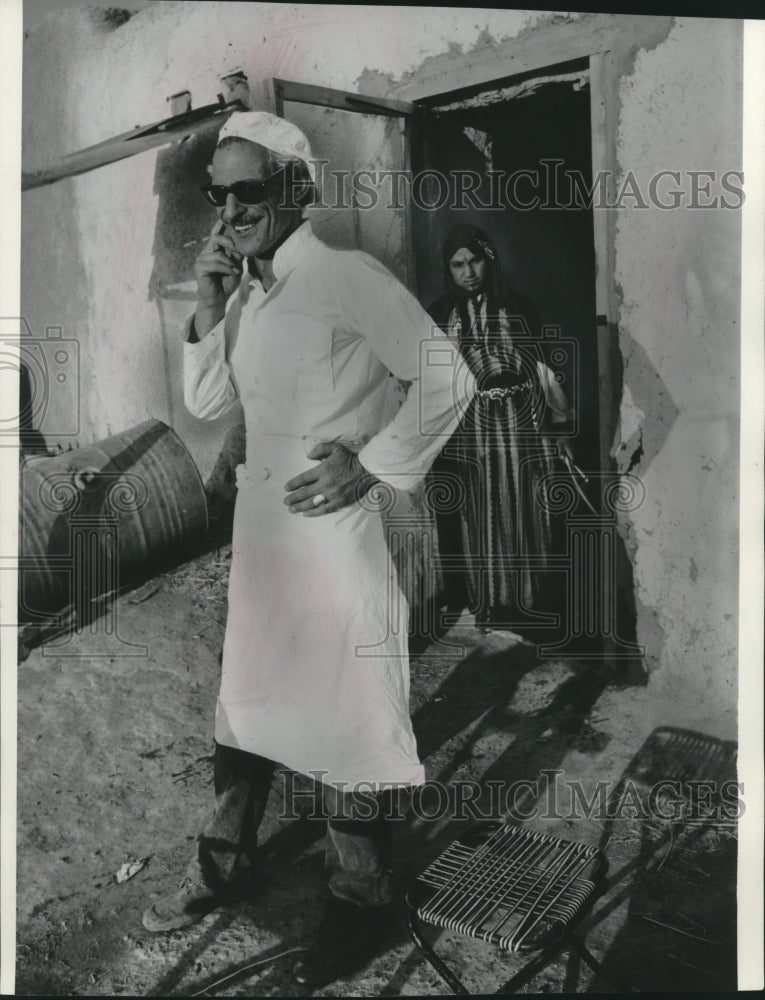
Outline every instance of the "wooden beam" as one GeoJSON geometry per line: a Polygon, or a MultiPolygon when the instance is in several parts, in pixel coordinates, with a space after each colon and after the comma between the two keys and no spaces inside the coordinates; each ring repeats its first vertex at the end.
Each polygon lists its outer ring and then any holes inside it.
{"type": "Polygon", "coordinates": [[[614,350],[618,338],[617,315],[618,311],[614,283],[614,214],[596,203],[601,199],[613,204],[616,162],[615,157],[615,103],[618,82],[613,69],[613,61],[608,54],[595,54],[590,59],[590,95],[593,198],[595,205],[592,211],[595,258],[595,291],[597,322],[596,330],[598,357],[600,464],[601,469],[609,469],[611,461],[610,453],[614,437],[618,406],[616,378],[614,370],[614,350]],[[600,189],[595,179],[600,175],[605,179],[604,190],[600,189]]]}
{"type": "Polygon", "coordinates": [[[215,127],[219,127],[233,111],[244,109],[238,101],[227,104],[211,105],[146,126],[142,126],[68,155],[53,163],[44,167],[22,171],[22,191],[49,185],[65,178],[79,175],[150,149],[166,144],[177,139],[215,127]]]}
{"type": "Polygon", "coordinates": [[[330,107],[352,112],[380,115],[390,117],[408,117],[414,113],[415,107],[411,102],[371,96],[339,90],[331,88],[274,78],[275,104],[279,115],[284,115],[284,102],[288,101],[330,107]]]}

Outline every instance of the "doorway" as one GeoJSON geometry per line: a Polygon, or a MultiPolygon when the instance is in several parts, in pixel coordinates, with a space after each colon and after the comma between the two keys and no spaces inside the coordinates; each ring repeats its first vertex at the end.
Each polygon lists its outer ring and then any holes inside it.
{"type": "MultiPolygon", "coordinates": [[[[498,250],[506,285],[532,301],[540,318],[545,345],[542,356],[559,379],[575,415],[571,438],[576,461],[591,476],[584,502],[574,501],[585,514],[601,504],[601,478],[608,475],[612,382],[610,347],[608,237],[603,216],[592,209],[593,172],[600,176],[608,162],[600,56],[591,55],[506,78],[418,99],[415,103],[364,96],[285,80],[273,80],[277,114],[288,114],[316,140],[315,154],[348,172],[375,173],[379,188],[375,211],[357,211],[355,199],[328,202],[314,217],[318,229],[331,243],[365,248],[389,266],[427,307],[446,290],[441,249],[448,230],[463,222],[484,229],[498,250]],[[393,208],[382,177],[399,169],[411,176],[410,198],[393,208]]],[[[574,571],[567,538],[559,538],[545,572],[568,581],[568,610],[555,637],[575,638],[580,630],[592,655],[600,655],[602,632],[612,632],[616,587],[611,585],[615,539],[603,536],[599,525],[594,527],[598,565],[579,558],[574,571]],[[607,581],[604,614],[595,614],[589,603],[593,580],[607,581]]],[[[416,525],[412,544],[393,531],[388,539],[404,590],[426,633],[432,626],[430,606],[442,590],[447,572],[431,511],[423,496],[402,495],[403,508],[394,512],[401,523],[416,525]]],[[[391,417],[401,400],[392,400],[391,417]]]]}
{"type": "Polygon", "coordinates": [[[469,92],[428,99],[428,106],[413,123],[412,174],[423,178],[412,211],[412,229],[418,296],[426,307],[445,291],[442,247],[445,236],[454,225],[468,223],[483,229],[497,248],[506,285],[531,299],[549,336],[559,338],[566,355],[558,373],[577,417],[572,442],[580,466],[593,471],[600,469],[598,348],[596,317],[596,267],[592,206],[579,193],[592,190],[592,143],[588,61],[583,59],[469,92]]]}

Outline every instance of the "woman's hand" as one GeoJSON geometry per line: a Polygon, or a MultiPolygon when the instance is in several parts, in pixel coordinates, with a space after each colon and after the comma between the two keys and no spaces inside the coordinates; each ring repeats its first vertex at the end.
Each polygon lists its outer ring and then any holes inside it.
{"type": "Polygon", "coordinates": [[[284,485],[288,493],[284,500],[291,513],[301,513],[309,518],[337,511],[358,501],[378,480],[362,466],[355,452],[338,443],[320,442],[308,454],[307,458],[320,461],[318,465],[295,477],[284,485]]]}
{"type": "Polygon", "coordinates": [[[555,445],[559,454],[568,458],[572,463],[574,460],[574,454],[569,437],[563,436],[559,436],[552,439],[555,445]]]}

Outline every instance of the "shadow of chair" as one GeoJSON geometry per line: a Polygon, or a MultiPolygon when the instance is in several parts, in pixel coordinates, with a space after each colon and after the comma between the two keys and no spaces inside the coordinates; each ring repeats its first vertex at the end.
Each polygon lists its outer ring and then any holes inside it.
{"type": "MultiPolygon", "coordinates": [[[[621,977],[627,969],[637,990],[652,992],[659,990],[688,992],[736,989],[736,821],[740,810],[736,768],[737,744],[678,727],[661,727],[654,730],[629,763],[608,800],[599,847],[613,859],[620,844],[631,844],[634,854],[610,876],[601,904],[583,924],[585,931],[595,930],[626,904],[627,916],[600,961],[605,977],[621,977]]],[[[579,977],[578,959],[573,955],[567,967],[566,984],[571,989],[579,977]]]]}

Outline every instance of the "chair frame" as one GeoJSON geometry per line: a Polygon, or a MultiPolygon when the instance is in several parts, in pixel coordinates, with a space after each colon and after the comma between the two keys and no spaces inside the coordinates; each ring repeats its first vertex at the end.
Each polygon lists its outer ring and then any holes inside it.
{"type": "MultiPolygon", "coordinates": [[[[574,932],[575,928],[605,890],[608,862],[602,851],[565,839],[545,835],[514,824],[490,821],[477,824],[456,840],[410,885],[406,898],[409,931],[415,946],[452,991],[455,995],[472,995],[424,936],[424,923],[444,927],[443,923],[422,918],[423,898],[426,893],[424,877],[459,845],[461,849],[477,840],[480,845],[486,842],[487,838],[501,830],[506,830],[511,841],[515,835],[518,841],[531,840],[540,848],[584,851],[591,870],[586,880],[592,890],[569,920],[555,920],[555,928],[530,944],[521,943],[516,947],[503,946],[498,939],[492,942],[487,935],[475,933],[460,926],[450,928],[468,936],[483,938],[511,953],[531,955],[530,960],[502,987],[501,994],[514,992],[545,968],[560,951],[575,949],[590,968],[609,983],[601,966],[574,932]]],[[[508,892],[524,878],[528,878],[532,867],[520,864],[508,892]]],[[[462,869],[455,870],[454,877],[458,886],[460,871],[465,871],[471,862],[468,857],[462,869]]],[[[541,880],[536,876],[535,886],[541,880]]]]}

